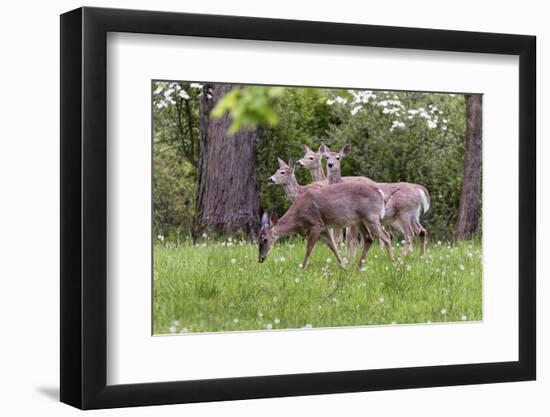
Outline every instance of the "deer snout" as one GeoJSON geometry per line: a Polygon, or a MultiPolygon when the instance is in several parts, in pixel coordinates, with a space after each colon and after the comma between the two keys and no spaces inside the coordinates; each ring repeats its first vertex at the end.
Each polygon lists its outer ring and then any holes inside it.
{"type": "Polygon", "coordinates": [[[266,258],[265,256],[260,256],[259,259],[259,263],[263,263],[266,258]]]}
{"type": "Polygon", "coordinates": [[[303,164],[302,160],[298,160],[298,162],[299,166],[304,167],[304,162],[303,164]]]}
{"type": "Polygon", "coordinates": [[[275,182],[273,178],[271,177],[269,177],[268,180],[268,184],[270,185],[275,184],[275,182]]]}
{"type": "Polygon", "coordinates": [[[327,164],[329,168],[331,168],[335,165],[333,163],[329,163],[327,164]]]}

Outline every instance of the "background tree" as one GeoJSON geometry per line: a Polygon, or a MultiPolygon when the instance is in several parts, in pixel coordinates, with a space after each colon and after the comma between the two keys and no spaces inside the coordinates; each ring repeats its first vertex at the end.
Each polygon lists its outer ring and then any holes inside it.
{"type": "Polygon", "coordinates": [[[463,182],[458,212],[458,216],[455,228],[455,239],[466,239],[471,237],[477,230],[481,213],[481,173],[482,151],[482,95],[478,94],[465,96],[466,106],[467,121],[465,145],[463,182]]]}
{"type": "Polygon", "coordinates": [[[240,126],[230,131],[233,121],[229,114],[224,114],[219,117],[214,117],[210,114],[216,106],[234,87],[228,84],[205,85],[206,90],[212,93],[202,94],[200,98],[200,156],[198,168],[198,179],[196,197],[196,216],[194,232],[195,238],[204,233],[213,233],[217,235],[231,235],[242,234],[252,237],[257,235],[259,214],[258,184],[256,172],[256,145],[258,138],[258,130],[252,127],[240,126]]]}

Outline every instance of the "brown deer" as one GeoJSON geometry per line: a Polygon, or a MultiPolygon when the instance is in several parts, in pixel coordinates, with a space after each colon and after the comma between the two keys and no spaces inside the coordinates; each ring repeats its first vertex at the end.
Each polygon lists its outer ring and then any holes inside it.
{"type": "Polygon", "coordinates": [[[296,199],[279,221],[276,215],[272,216],[270,222],[266,212],[262,217],[260,232],[258,236],[259,252],[259,262],[264,262],[274,243],[281,237],[297,234],[308,237],[307,248],[302,268],[306,267],[312,251],[317,241],[321,238],[326,242],[342,267],[345,266],[329,231],[331,227],[343,227],[354,224],[362,234],[363,240],[363,246],[358,268],[362,265],[372,241],[369,230],[373,231],[384,242],[388,256],[393,261],[393,254],[390,238],[381,225],[381,220],[385,214],[385,205],[382,192],[374,186],[365,182],[350,182],[309,189],[296,199]]]}
{"type": "Polygon", "coordinates": [[[327,157],[327,170],[329,183],[350,182],[365,182],[380,188],[386,199],[386,210],[385,215],[382,221],[383,225],[391,225],[395,227],[403,234],[404,238],[403,255],[412,252],[412,241],[414,236],[418,234],[420,241],[420,256],[424,256],[426,243],[426,231],[420,223],[419,218],[421,209],[423,209],[424,213],[428,211],[430,202],[429,194],[426,188],[420,185],[403,182],[399,183],[377,183],[367,177],[341,177],[340,161],[348,155],[352,146],[348,144],[343,147],[340,152],[332,152],[326,145],[322,144],[319,150],[327,157]]]}
{"type": "Polygon", "coordinates": [[[277,158],[278,160],[279,167],[275,173],[267,179],[269,184],[275,184],[283,186],[285,192],[290,200],[293,202],[307,190],[313,188],[319,188],[327,184],[324,183],[313,183],[303,186],[298,183],[294,175],[295,166],[292,160],[288,164],[280,158],[277,158]]]}
{"type": "Polygon", "coordinates": [[[322,158],[323,154],[320,152],[316,152],[310,149],[307,145],[303,145],[304,151],[305,153],[303,158],[298,160],[297,163],[309,171],[312,177],[313,182],[326,181],[326,177],[322,165],[322,158]]]}

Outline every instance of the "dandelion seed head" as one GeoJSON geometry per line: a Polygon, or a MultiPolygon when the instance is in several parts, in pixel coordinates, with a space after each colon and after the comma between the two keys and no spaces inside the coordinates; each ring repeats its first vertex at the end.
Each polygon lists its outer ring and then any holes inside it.
{"type": "Polygon", "coordinates": [[[232,264],[236,264],[236,262],[237,262],[235,258],[232,258],[231,261],[232,264]]]}
{"type": "Polygon", "coordinates": [[[384,297],[380,297],[379,299],[379,303],[384,303],[385,299],[384,301],[384,297]]]}

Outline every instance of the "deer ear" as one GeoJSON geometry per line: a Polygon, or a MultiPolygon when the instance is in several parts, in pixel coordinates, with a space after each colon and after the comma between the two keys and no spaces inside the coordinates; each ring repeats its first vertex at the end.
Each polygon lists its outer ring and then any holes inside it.
{"type": "Polygon", "coordinates": [[[307,145],[303,145],[304,151],[306,154],[309,153],[314,153],[307,145]]]}
{"type": "Polygon", "coordinates": [[[340,154],[342,157],[346,156],[350,153],[351,149],[351,145],[349,144],[347,144],[341,149],[340,154]]]}
{"type": "Polygon", "coordinates": [[[282,159],[278,157],[279,158],[277,158],[280,169],[282,167],[286,167],[287,165],[282,159]]]}
{"type": "Polygon", "coordinates": [[[322,143],[319,148],[318,152],[323,155],[324,154],[328,153],[330,151],[328,147],[323,143],[322,143]]]}
{"type": "Polygon", "coordinates": [[[279,219],[278,214],[277,216],[276,212],[273,212],[270,219],[271,225],[272,226],[276,225],[278,223],[279,219]]]}
{"type": "Polygon", "coordinates": [[[268,227],[269,222],[269,218],[267,212],[264,212],[261,219],[261,228],[263,229],[267,227],[268,227]]]}

